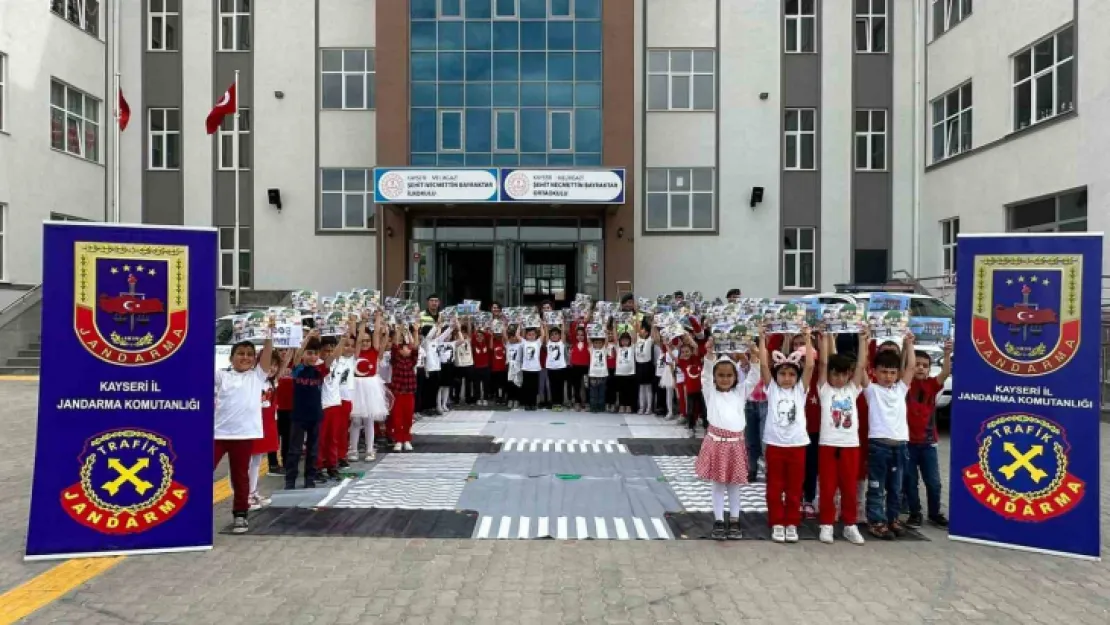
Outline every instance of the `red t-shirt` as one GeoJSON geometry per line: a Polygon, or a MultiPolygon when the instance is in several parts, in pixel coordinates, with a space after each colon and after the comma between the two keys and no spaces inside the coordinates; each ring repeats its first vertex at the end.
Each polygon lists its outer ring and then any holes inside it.
{"type": "Polygon", "coordinates": [[[359,352],[357,356],[354,371],[355,377],[372,377],[377,374],[377,370],[379,359],[379,354],[377,350],[371,348],[359,352]]]}
{"type": "Polygon", "coordinates": [[[588,367],[590,355],[589,350],[590,346],[588,341],[576,342],[571,346],[570,361],[571,366],[588,367]]]}
{"type": "Polygon", "coordinates": [[[495,339],[493,342],[491,364],[491,371],[496,372],[503,372],[507,370],[506,351],[503,341],[500,339],[495,339]]]}
{"type": "Polygon", "coordinates": [[[491,351],[489,343],[478,343],[476,339],[472,339],[472,350],[473,366],[477,368],[486,368],[490,367],[491,351]]]}
{"type": "Polygon", "coordinates": [[[914,379],[907,394],[907,416],[909,431],[909,442],[919,444],[931,444],[937,442],[935,416],[936,398],[942,387],[937,378],[932,377],[922,380],[914,379]]]}
{"type": "Polygon", "coordinates": [[[691,359],[680,359],[677,364],[682,370],[685,376],[684,387],[687,393],[700,392],[702,388],[701,376],[703,367],[703,359],[696,357],[691,359]]]}
{"type": "Polygon", "coordinates": [[[291,411],[293,407],[293,383],[291,375],[287,374],[278,379],[276,392],[274,394],[274,401],[277,410],[284,411],[291,411]]]}

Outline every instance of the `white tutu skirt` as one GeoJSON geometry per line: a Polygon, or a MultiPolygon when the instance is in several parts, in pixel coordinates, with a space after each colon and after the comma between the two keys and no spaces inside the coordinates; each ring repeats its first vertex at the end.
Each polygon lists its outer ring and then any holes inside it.
{"type": "Polygon", "coordinates": [[[660,378],[659,386],[663,388],[675,388],[675,380],[672,371],[670,367],[665,367],[660,378]]]}
{"type": "Polygon", "coordinates": [[[380,376],[375,375],[367,377],[355,377],[352,395],[352,416],[362,418],[367,417],[377,422],[385,421],[389,415],[392,404],[392,394],[385,386],[380,376]]]}

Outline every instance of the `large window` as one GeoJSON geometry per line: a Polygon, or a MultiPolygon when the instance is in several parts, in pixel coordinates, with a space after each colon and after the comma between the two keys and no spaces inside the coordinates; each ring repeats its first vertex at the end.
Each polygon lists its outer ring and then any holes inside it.
{"type": "MultiPolygon", "coordinates": [[[[234,288],[234,256],[235,252],[234,237],[235,227],[218,227],[220,248],[220,287],[225,288],[234,288]]],[[[250,226],[240,226],[239,255],[239,287],[244,288],[252,288],[251,251],[252,247],[251,230],[250,226]]]]}
{"type": "Polygon", "coordinates": [[[968,17],[972,11],[972,0],[932,0],[933,37],[937,38],[968,17]]]}
{"type": "Polygon", "coordinates": [[[932,147],[933,163],[972,149],[972,82],[967,82],[932,101],[932,147]]]}
{"type": "Polygon", "coordinates": [[[649,168],[647,172],[647,214],[645,222],[647,231],[673,231],[712,230],[714,226],[714,170],[710,168],[649,168]]]}
{"type": "Polygon", "coordinates": [[[99,38],[100,12],[100,0],[51,0],[50,5],[52,12],[73,24],[90,35],[99,38]]]}
{"type": "Polygon", "coordinates": [[[181,137],[180,116],[180,110],[175,108],[153,108],[149,110],[148,125],[148,133],[149,155],[148,168],[152,170],[174,170],[180,168],[180,141],[181,137]]]}
{"type": "Polygon", "coordinates": [[[809,227],[788,227],[784,229],[783,248],[783,290],[803,290],[815,288],[815,228],[809,227]]]}
{"type": "Polygon", "coordinates": [[[219,11],[219,51],[226,52],[247,51],[251,50],[251,0],[220,0],[219,11]]]}
{"type": "Polygon", "coordinates": [[[951,281],[956,272],[957,244],[960,220],[957,216],[953,218],[945,219],[940,222],[941,230],[941,240],[942,274],[947,281],[951,281]]]}
{"type": "Polygon", "coordinates": [[[1085,232],[1087,228],[1087,190],[1083,189],[1008,207],[1007,224],[1007,232],[1085,232]]]}
{"type": "MultiPolygon", "coordinates": [[[[224,117],[217,134],[217,157],[220,170],[235,170],[234,157],[235,115],[231,114],[224,117]]],[[[251,154],[251,109],[244,107],[239,108],[239,170],[250,170],[252,161],[251,154]]]]}
{"type": "Polygon", "coordinates": [[[816,53],[816,8],[817,0],[785,0],[784,10],[785,26],[785,53],[816,53]]]}
{"type": "Polygon", "coordinates": [[[374,229],[373,178],[373,171],[368,169],[344,169],[326,168],[321,170],[321,195],[319,229],[324,230],[340,231],[345,230],[370,230],[374,229]]]}
{"type": "Polygon", "coordinates": [[[1013,57],[1014,78],[1013,95],[1014,130],[1018,130],[1073,110],[1075,96],[1074,27],[1068,27],[1038,42],[1013,57]]]}
{"type": "Polygon", "coordinates": [[[99,162],[100,101],[76,89],[56,80],[51,80],[51,145],[53,149],[65,152],[93,162],[99,162]]]}
{"type": "Polygon", "coordinates": [[[409,0],[409,129],[410,163],[414,166],[459,167],[597,167],[602,165],[602,53],[601,0],[409,0]]]}
{"type": "Polygon", "coordinates": [[[855,48],[857,52],[866,53],[884,53],[888,52],[887,39],[887,0],[855,0],[855,48]]]}
{"type": "Polygon", "coordinates": [[[321,108],[332,110],[358,110],[373,109],[375,104],[375,51],[371,49],[348,49],[344,50],[329,49],[321,51],[321,108]]]}
{"type": "Polygon", "coordinates": [[[648,110],[713,110],[715,101],[715,50],[650,50],[648,54],[648,110]]]}
{"type": "Polygon", "coordinates": [[[179,5],[179,0],[149,0],[148,11],[148,51],[179,51],[178,31],[180,22],[179,5]]]}
{"type": "Polygon", "coordinates": [[[857,109],[855,113],[855,167],[857,171],[884,171],[887,167],[887,111],[882,109],[857,109]]]}
{"type": "Polygon", "coordinates": [[[7,58],[5,54],[0,51],[0,132],[6,129],[6,100],[7,70],[7,58]]]}
{"type": "Polygon", "coordinates": [[[816,170],[816,109],[785,109],[784,116],[784,170],[816,170]]]}

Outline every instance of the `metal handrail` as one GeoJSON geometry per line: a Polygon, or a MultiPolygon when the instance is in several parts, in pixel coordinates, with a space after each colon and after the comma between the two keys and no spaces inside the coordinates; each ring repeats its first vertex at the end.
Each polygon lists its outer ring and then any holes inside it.
{"type": "Polygon", "coordinates": [[[10,310],[21,304],[26,299],[41,289],[43,285],[39,283],[26,291],[21,295],[2,309],[0,309],[0,316],[4,315],[10,310]]]}

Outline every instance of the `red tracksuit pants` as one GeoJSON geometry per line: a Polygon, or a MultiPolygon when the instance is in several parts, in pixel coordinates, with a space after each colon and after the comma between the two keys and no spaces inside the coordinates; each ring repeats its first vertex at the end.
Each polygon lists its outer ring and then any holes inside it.
{"type": "Polygon", "coordinates": [[[345,407],[341,404],[324,408],[324,415],[320,430],[317,460],[317,469],[335,470],[338,466],[338,461],[341,456],[339,446],[342,442],[342,431],[346,428],[345,407]]]}
{"type": "Polygon", "coordinates": [[[859,465],[859,447],[837,447],[820,445],[818,452],[819,506],[818,520],[821,525],[832,525],[836,522],[835,493],[839,488],[840,500],[841,521],[846,525],[857,523],[857,485],[859,465]]]}
{"type": "Polygon", "coordinates": [[[342,400],[343,415],[341,420],[342,428],[339,436],[338,459],[344,459],[347,457],[349,446],[349,437],[350,420],[352,409],[352,402],[348,400],[342,400]]]}
{"type": "Polygon", "coordinates": [[[767,444],[765,453],[766,471],[766,501],[768,509],[768,525],[799,526],[802,520],[801,505],[805,475],[806,446],[782,447],[767,444]]]}
{"type": "Polygon", "coordinates": [[[254,442],[253,440],[226,440],[216,439],[214,443],[214,470],[222,460],[225,453],[229,459],[230,482],[233,490],[233,515],[246,517],[249,511],[249,468],[254,442]]]}
{"type": "Polygon", "coordinates": [[[389,422],[390,438],[396,443],[412,442],[411,430],[413,425],[415,398],[413,393],[395,393],[389,422]]]}

